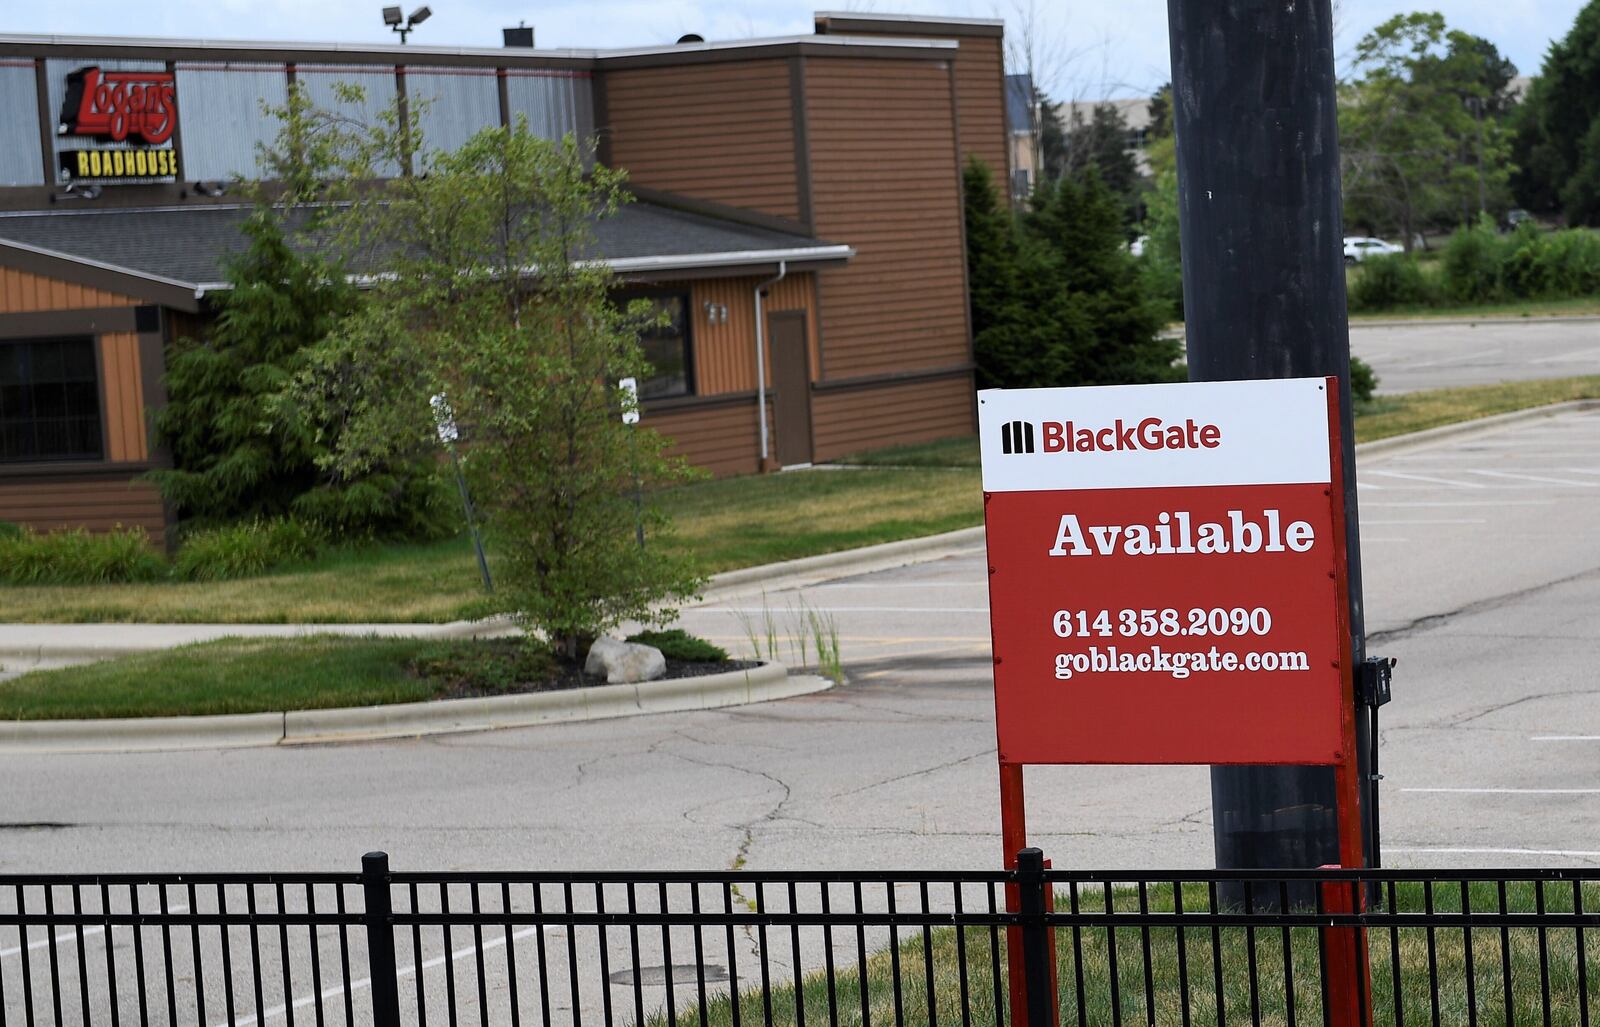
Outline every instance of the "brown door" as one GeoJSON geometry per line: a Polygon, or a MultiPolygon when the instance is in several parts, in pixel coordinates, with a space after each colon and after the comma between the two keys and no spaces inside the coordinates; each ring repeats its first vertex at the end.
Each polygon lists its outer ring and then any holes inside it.
{"type": "Polygon", "coordinates": [[[795,311],[771,314],[768,319],[772,373],[776,454],[780,465],[789,466],[811,463],[813,458],[810,401],[810,377],[805,312],[795,311]]]}

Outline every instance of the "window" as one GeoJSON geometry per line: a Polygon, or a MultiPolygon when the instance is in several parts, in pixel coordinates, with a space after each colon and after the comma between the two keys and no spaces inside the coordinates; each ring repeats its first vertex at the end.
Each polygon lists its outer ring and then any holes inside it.
{"type": "Polygon", "coordinates": [[[98,380],[94,344],[89,338],[0,342],[0,462],[99,459],[103,454],[98,380]]]}
{"type": "Polygon", "coordinates": [[[665,315],[664,323],[650,327],[641,332],[640,345],[652,371],[640,383],[640,398],[646,400],[690,395],[693,390],[693,381],[689,316],[689,296],[685,293],[625,295],[618,300],[623,305],[636,299],[646,299],[652,302],[657,313],[665,315]]]}

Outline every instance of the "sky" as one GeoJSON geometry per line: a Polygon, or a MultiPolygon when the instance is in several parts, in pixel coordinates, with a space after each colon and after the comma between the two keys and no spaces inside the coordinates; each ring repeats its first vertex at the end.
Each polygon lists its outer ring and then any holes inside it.
{"type": "MultiPolygon", "coordinates": [[[[499,46],[501,28],[524,22],[534,27],[539,48],[587,48],[669,43],[692,31],[714,40],[811,32],[813,11],[820,9],[1004,18],[1014,42],[1031,7],[1046,88],[1058,100],[1147,95],[1169,77],[1165,0],[819,0],[501,0],[429,0],[434,15],[412,35],[413,43],[455,46],[499,46]]],[[[203,38],[380,43],[394,39],[379,15],[385,0],[81,0],[49,2],[0,0],[0,33],[203,38]]],[[[1392,15],[1418,9],[1442,9],[1451,25],[1491,39],[1526,74],[1535,74],[1551,41],[1568,32],[1583,0],[1337,0],[1337,46],[1349,50],[1363,34],[1392,15]]]]}

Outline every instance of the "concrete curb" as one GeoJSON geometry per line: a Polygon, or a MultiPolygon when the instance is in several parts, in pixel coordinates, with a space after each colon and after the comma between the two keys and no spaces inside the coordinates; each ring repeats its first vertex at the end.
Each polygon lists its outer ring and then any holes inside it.
{"type": "Polygon", "coordinates": [[[791,588],[826,580],[936,560],[984,543],[984,529],[980,526],[924,537],[880,544],[727,572],[713,576],[703,598],[719,601],[742,596],[791,588]]]}
{"type": "Polygon", "coordinates": [[[1576,400],[1510,412],[1441,426],[1363,443],[1356,446],[1357,456],[1377,456],[1429,446],[1478,434],[1490,433],[1506,426],[1572,412],[1600,409],[1600,400],[1576,400]]]}
{"type": "Polygon", "coordinates": [[[768,663],[752,669],[710,675],[562,691],[364,707],[216,716],[53,721],[11,721],[0,723],[0,754],[143,752],[238,748],[382,740],[728,707],[810,694],[832,688],[832,681],[813,675],[790,675],[782,664],[768,663]]]}
{"type": "Polygon", "coordinates": [[[1546,315],[1525,317],[1514,315],[1487,315],[1475,318],[1463,317],[1434,318],[1422,317],[1411,319],[1400,318],[1380,319],[1351,318],[1348,323],[1351,330],[1366,328],[1444,327],[1475,326],[1485,324],[1509,324],[1582,323],[1600,321],[1600,315],[1546,315]]]}

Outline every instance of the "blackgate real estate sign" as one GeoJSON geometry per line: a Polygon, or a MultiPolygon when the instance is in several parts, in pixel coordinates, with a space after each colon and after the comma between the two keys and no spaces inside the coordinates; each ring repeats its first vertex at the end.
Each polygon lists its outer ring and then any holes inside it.
{"type": "Polygon", "coordinates": [[[1335,378],[982,392],[979,401],[1000,763],[1336,764],[1347,758],[1348,621],[1335,378]]]}

